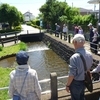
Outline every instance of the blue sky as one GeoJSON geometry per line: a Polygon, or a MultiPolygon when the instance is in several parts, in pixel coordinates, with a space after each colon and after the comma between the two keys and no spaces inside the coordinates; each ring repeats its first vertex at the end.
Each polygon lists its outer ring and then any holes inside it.
{"type": "MultiPolygon", "coordinates": [[[[11,6],[15,6],[17,9],[23,13],[28,12],[26,11],[31,11],[29,12],[33,13],[33,15],[37,16],[39,13],[39,8],[47,1],[45,0],[0,0],[0,2],[5,3],[7,3],[11,5],[11,6]]],[[[67,2],[69,6],[73,6],[72,5],[75,7],[80,7],[88,9],[93,9],[94,11],[94,5],[92,4],[86,3],[90,0],[66,0],[66,3],[67,2]]],[[[100,8],[99,7],[98,3],[96,6],[96,9],[100,8]]],[[[57,0],[60,1],[65,1],[65,0],[57,0]]]]}

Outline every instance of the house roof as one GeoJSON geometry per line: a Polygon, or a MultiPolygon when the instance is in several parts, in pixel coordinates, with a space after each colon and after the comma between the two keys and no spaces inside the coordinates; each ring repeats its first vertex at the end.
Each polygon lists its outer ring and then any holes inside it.
{"type": "Polygon", "coordinates": [[[80,12],[93,12],[93,10],[91,9],[79,8],[80,12]]]}
{"type": "Polygon", "coordinates": [[[28,13],[29,14],[33,14],[28,11],[23,14],[24,15],[28,13]]]}

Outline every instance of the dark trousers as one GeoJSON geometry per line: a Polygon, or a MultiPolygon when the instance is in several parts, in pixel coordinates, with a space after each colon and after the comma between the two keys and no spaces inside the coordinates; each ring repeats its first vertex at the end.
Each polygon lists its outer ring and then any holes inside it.
{"type": "Polygon", "coordinates": [[[85,100],[84,93],[85,88],[84,81],[79,81],[73,80],[70,86],[71,100],[85,100]]]}
{"type": "Polygon", "coordinates": [[[62,32],[64,33],[64,40],[67,40],[67,33],[66,32],[62,32]]]}
{"type": "Polygon", "coordinates": [[[56,30],[55,36],[59,37],[60,30],[59,32],[59,30],[56,30]]]}

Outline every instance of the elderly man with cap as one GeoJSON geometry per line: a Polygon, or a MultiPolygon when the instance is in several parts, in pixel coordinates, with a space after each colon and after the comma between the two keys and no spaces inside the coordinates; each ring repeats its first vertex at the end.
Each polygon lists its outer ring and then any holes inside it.
{"type": "Polygon", "coordinates": [[[92,44],[94,33],[93,32],[93,28],[92,23],[89,23],[88,25],[90,29],[90,49],[92,53],[93,51],[93,44],[92,44]]]}
{"type": "Polygon", "coordinates": [[[87,69],[89,72],[93,62],[93,59],[91,53],[87,51],[84,49],[85,39],[83,35],[81,34],[76,34],[73,39],[72,41],[75,49],[75,54],[72,55],[70,59],[69,70],[69,76],[67,80],[66,89],[66,91],[71,93],[71,100],[84,100],[85,96],[84,98],[84,92],[85,88],[84,79],[85,78],[84,74],[85,74],[84,70],[84,66],[81,58],[80,57],[79,52],[82,56],[83,55],[84,58],[86,62],[87,68],[87,69]]]}
{"type": "Polygon", "coordinates": [[[16,55],[16,60],[18,64],[18,67],[17,65],[16,70],[13,70],[10,74],[10,81],[9,90],[9,94],[12,99],[13,95],[20,95],[21,99],[22,100],[41,100],[41,88],[38,82],[38,78],[37,73],[33,68],[32,70],[28,64],[27,64],[29,57],[27,53],[28,52],[23,51],[19,51],[16,55]]]}

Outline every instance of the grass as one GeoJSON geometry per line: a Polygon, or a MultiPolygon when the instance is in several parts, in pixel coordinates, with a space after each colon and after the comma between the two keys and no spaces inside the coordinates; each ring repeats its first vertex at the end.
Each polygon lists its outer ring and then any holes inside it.
{"type": "MultiPolygon", "coordinates": [[[[14,70],[14,68],[4,68],[0,67],[0,88],[3,87],[8,87],[9,86],[9,82],[10,78],[9,80],[9,75],[12,70],[14,70]]],[[[0,90],[0,100],[6,100],[10,98],[8,94],[8,90],[0,90]]]]}
{"type": "MultiPolygon", "coordinates": [[[[21,50],[26,50],[27,49],[27,45],[23,42],[19,42],[21,43],[12,46],[6,47],[2,47],[4,48],[0,47],[1,48],[0,51],[1,49],[0,54],[0,58],[6,56],[6,55],[10,55],[15,54],[21,50]]],[[[10,81],[9,76],[10,72],[15,68],[3,68],[1,65],[0,67],[0,88],[4,87],[8,87],[9,85],[9,79],[10,81]]],[[[8,89],[6,90],[0,90],[0,100],[6,100],[10,99],[9,95],[8,94],[8,89]]]]}
{"type": "Polygon", "coordinates": [[[11,46],[7,47],[3,47],[3,48],[0,52],[0,57],[2,57],[8,55],[15,54],[19,51],[22,50],[26,50],[27,48],[26,44],[23,42],[19,42],[21,43],[11,46]]]}

